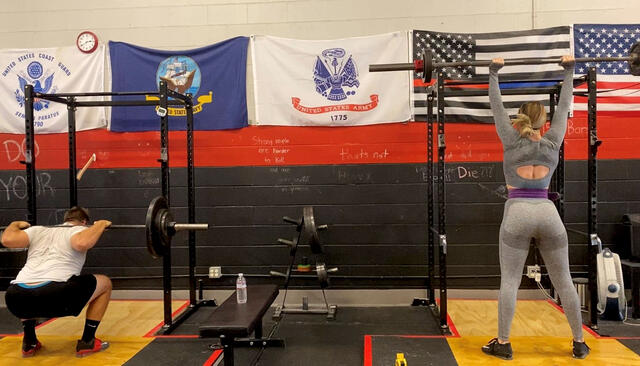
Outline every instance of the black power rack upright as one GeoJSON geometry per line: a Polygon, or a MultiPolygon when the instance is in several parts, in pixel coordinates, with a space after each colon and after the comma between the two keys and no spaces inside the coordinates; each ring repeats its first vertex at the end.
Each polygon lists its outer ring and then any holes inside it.
{"type": "MultiPolygon", "coordinates": [[[[97,107],[108,106],[117,107],[156,106],[160,121],[160,157],[162,196],[170,203],[169,135],[168,106],[184,106],[186,111],[187,157],[188,213],[188,223],[195,223],[195,190],[194,167],[193,126],[193,104],[191,94],[184,95],[168,89],[166,81],[159,81],[159,91],[127,92],[95,92],[47,94],[35,92],[32,85],[24,85],[25,101],[25,160],[21,162],[25,165],[27,198],[27,220],[33,225],[37,225],[36,182],[36,165],[34,119],[34,99],[38,98],[67,105],[68,115],[69,177],[69,206],[77,206],[76,151],[76,118],[75,113],[78,107],[97,107]],[[126,97],[153,96],[156,98],[141,100],[78,100],[78,97],[111,97],[114,96],[126,97]]],[[[215,300],[202,300],[202,290],[198,299],[196,299],[196,282],[195,269],[196,263],[195,232],[188,232],[189,278],[189,307],[174,319],[172,315],[171,296],[171,251],[169,247],[163,257],[163,289],[164,323],[158,334],[169,334],[181,323],[195,312],[200,306],[216,306],[215,300]]]]}
{"type": "MultiPolygon", "coordinates": [[[[445,97],[476,96],[487,96],[486,90],[451,90],[447,85],[460,85],[460,82],[445,80],[443,71],[437,69],[437,90],[432,90],[427,96],[427,173],[428,257],[427,301],[431,308],[436,309],[435,292],[435,235],[438,235],[439,259],[438,263],[439,269],[438,283],[440,300],[438,313],[441,329],[445,332],[449,331],[447,320],[447,270],[446,266],[447,252],[445,182],[445,154],[446,150],[445,135],[445,97]],[[437,100],[437,142],[438,146],[437,177],[434,182],[434,120],[433,116],[434,100],[437,100]],[[438,204],[437,228],[434,225],[435,218],[434,209],[434,196],[438,204]],[[437,185],[435,197],[433,184],[437,185]]],[[[597,322],[598,318],[597,305],[598,299],[596,257],[602,244],[597,233],[597,150],[601,142],[597,137],[596,94],[597,96],[596,71],[595,67],[590,67],[587,74],[579,79],[587,83],[588,109],[588,210],[587,214],[588,226],[587,233],[571,230],[587,237],[588,255],[588,287],[590,296],[587,325],[594,329],[598,329],[597,322]]],[[[564,222],[564,198],[565,174],[564,141],[560,150],[559,163],[549,188],[561,194],[556,204],[560,215],[564,222]]],[[[550,116],[554,113],[560,85],[545,87],[504,89],[500,92],[504,95],[520,95],[549,94],[550,116]]],[[[583,92],[574,92],[575,95],[583,95],[583,92]]],[[[524,80],[520,82],[529,82],[532,80],[524,80]]]]}

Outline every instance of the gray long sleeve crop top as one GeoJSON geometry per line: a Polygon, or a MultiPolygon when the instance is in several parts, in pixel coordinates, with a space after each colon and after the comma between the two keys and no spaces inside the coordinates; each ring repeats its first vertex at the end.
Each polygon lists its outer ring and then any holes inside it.
{"type": "Polygon", "coordinates": [[[489,96],[491,108],[494,116],[496,129],[503,146],[503,168],[506,184],[515,188],[536,189],[543,189],[548,187],[553,173],[557,166],[559,157],[559,152],[567,127],[567,119],[573,93],[573,66],[565,66],[565,73],[557,107],[553,116],[550,129],[545,133],[540,141],[533,141],[526,137],[521,137],[519,131],[513,127],[508,114],[503,105],[498,79],[498,71],[502,66],[493,64],[490,68],[489,87],[489,96]],[[537,179],[528,179],[520,177],[516,171],[519,166],[540,165],[549,167],[549,172],[545,177],[537,179]]]}

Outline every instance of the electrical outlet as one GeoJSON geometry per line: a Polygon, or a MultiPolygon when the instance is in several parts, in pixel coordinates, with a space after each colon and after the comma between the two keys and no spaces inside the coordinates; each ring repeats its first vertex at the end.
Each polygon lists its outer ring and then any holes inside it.
{"type": "Polygon", "coordinates": [[[537,265],[528,265],[527,268],[527,277],[533,279],[537,278],[536,277],[536,276],[540,276],[540,267],[537,265]]]}
{"type": "Polygon", "coordinates": [[[213,266],[209,267],[209,278],[221,278],[221,267],[219,266],[213,266]]]}

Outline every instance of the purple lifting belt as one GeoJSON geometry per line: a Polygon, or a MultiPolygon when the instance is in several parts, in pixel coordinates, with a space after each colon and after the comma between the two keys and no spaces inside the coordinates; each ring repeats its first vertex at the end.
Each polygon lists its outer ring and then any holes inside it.
{"type": "Polygon", "coordinates": [[[512,189],[509,189],[508,194],[508,199],[517,198],[540,198],[554,200],[554,201],[560,198],[560,195],[556,192],[550,192],[546,189],[529,189],[516,188],[512,189]]]}

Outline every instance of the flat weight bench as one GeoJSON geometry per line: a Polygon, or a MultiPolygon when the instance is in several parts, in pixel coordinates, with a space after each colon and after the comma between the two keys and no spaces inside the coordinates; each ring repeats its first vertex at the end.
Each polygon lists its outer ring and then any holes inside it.
{"type": "Polygon", "coordinates": [[[213,312],[209,318],[200,325],[199,333],[202,338],[220,338],[220,342],[223,348],[224,366],[232,366],[234,362],[234,347],[284,347],[284,340],[280,339],[263,338],[262,319],[265,313],[276,298],[279,292],[277,285],[256,285],[247,287],[248,299],[246,304],[237,304],[235,292],[221,305],[213,312]],[[248,338],[253,332],[255,338],[248,338]]]}

